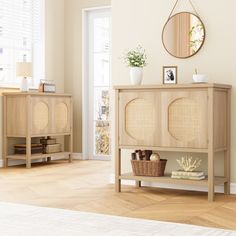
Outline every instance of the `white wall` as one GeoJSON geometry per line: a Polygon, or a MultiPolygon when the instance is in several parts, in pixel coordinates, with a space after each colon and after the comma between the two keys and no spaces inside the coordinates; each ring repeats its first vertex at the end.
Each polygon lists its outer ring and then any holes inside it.
{"type": "Polygon", "coordinates": [[[64,92],[64,35],[65,37],[64,30],[64,19],[65,21],[64,12],[64,0],[45,0],[45,74],[46,72],[45,79],[52,80],[56,81],[57,92],[64,92]]]}
{"type": "MultiPolygon", "coordinates": [[[[236,50],[236,33],[235,26],[236,4],[236,0],[229,0],[226,2],[222,0],[207,0],[209,1],[202,0],[194,1],[194,4],[206,28],[206,40],[204,45],[198,54],[188,59],[178,59],[171,56],[164,50],[161,37],[163,27],[167,19],[174,4],[175,0],[112,0],[112,23],[113,21],[112,46],[113,54],[112,58],[113,62],[112,74],[113,85],[124,84],[130,84],[128,70],[119,58],[120,58],[125,49],[134,47],[138,44],[142,44],[147,51],[148,57],[148,65],[144,71],[144,84],[162,84],[162,65],[177,65],[179,70],[178,83],[191,83],[191,78],[195,68],[198,68],[199,73],[207,74],[209,82],[225,83],[233,85],[232,96],[232,145],[231,152],[232,156],[231,161],[231,178],[232,182],[236,182],[236,126],[234,122],[236,118],[236,94],[235,90],[236,82],[234,69],[236,64],[235,56],[236,50]]],[[[177,10],[189,10],[189,7],[180,5],[177,10]]],[[[219,173],[222,168],[221,161],[217,161],[217,167],[219,173]]],[[[129,169],[129,157],[124,164],[125,169],[129,169]]],[[[164,153],[166,157],[171,155],[168,153],[164,153]]],[[[180,157],[181,153],[176,155],[180,157]]]]}

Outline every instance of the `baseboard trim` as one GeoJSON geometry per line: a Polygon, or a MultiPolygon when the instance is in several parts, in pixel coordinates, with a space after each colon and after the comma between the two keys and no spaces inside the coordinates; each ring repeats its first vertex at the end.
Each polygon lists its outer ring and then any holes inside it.
{"type": "Polygon", "coordinates": [[[72,159],[77,160],[83,160],[83,156],[82,153],[73,153],[72,155],[72,159]]]}
{"type": "MultiPolygon", "coordinates": [[[[156,187],[170,189],[186,190],[195,191],[199,191],[206,192],[208,191],[206,186],[198,186],[184,185],[168,184],[158,183],[142,182],[142,185],[148,187],[156,187]]],[[[135,185],[135,181],[133,180],[121,180],[121,183],[124,185],[129,185],[133,186],[135,185]]],[[[232,194],[236,194],[236,183],[231,183],[230,186],[230,193],[232,194]]],[[[217,186],[215,187],[215,191],[218,193],[222,193],[224,192],[224,188],[222,184],[221,186],[217,186]]],[[[116,175],[112,174],[110,176],[110,183],[113,184],[115,183],[115,176],[116,175]]]]}
{"type": "MultiPolygon", "coordinates": [[[[15,166],[25,164],[25,161],[23,160],[9,160],[9,166],[15,166]]],[[[82,153],[73,153],[72,155],[72,159],[77,160],[83,160],[82,155],[82,153]]],[[[61,155],[55,156],[52,155],[52,160],[62,160],[66,158],[66,156],[65,155],[61,155]]],[[[43,162],[42,158],[37,160],[32,160],[32,163],[38,163],[43,162]]],[[[0,159],[0,167],[3,167],[3,161],[4,160],[0,159]]]]}

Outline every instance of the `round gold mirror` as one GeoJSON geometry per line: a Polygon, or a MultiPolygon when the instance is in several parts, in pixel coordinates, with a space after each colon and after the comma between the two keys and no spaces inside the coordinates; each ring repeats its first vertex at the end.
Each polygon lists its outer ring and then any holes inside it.
{"type": "Polygon", "coordinates": [[[200,18],[196,15],[192,13],[186,12],[180,12],[170,17],[163,28],[162,37],[163,44],[168,53],[175,57],[180,58],[187,58],[192,56],[196,54],[200,50],[204,43],[205,37],[205,28],[203,23],[200,18]]]}

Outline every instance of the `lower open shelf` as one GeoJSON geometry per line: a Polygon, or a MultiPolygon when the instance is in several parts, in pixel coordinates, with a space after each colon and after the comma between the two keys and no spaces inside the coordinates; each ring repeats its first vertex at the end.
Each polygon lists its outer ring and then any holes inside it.
{"type": "MultiPolygon", "coordinates": [[[[206,186],[208,185],[208,181],[207,179],[201,180],[197,180],[179,179],[175,179],[170,177],[170,175],[166,175],[161,177],[157,177],[141,176],[136,176],[132,174],[134,173],[128,173],[124,174],[123,173],[120,177],[119,175],[119,179],[128,180],[142,181],[149,182],[169,183],[174,184],[180,184],[193,185],[197,185],[206,186]]],[[[219,185],[223,184],[227,182],[227,178],[225,177],[218,177],[218,176],[214,178],[214,181],[215,185],[219,185]]]]}
{"type": "MultiPolygon", "coordinates": [[[[38,159],[50,157],[57,156],[57,157],[59,156],[63,156],[68,155],[71,153],[69,152],[58,152],[58,153],[42,154],[38,153],[40,154],[32,154],[30,159],[32,160],[34,159],[38,159]]],[[[22,160],[26,160],[26,155],[24,154],[16,154],[12,155],[9,155],[5,158],[9,159],[22,160]]]]}

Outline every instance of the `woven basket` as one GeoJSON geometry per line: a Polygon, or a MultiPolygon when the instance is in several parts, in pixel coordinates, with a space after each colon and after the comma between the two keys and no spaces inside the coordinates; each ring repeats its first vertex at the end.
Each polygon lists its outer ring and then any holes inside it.
{"type": "Polygon", "coordinates": [[[152,177],[164,176],[164,173],[167,160],[166,159],[162,159],[159,161],[155,161],[131,160],[132,167],[134,175],[139,176],[154,176],[152,177]]]}

